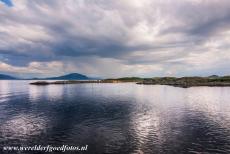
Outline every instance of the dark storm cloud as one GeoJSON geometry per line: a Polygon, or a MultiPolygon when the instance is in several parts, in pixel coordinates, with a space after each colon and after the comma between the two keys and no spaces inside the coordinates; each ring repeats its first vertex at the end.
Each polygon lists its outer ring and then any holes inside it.
{"type": "MultiPolygon", "coordinates": [[[[0,14],[1,18],[0,23],[0,53],[2,62],[14,66],[28,66],[33,62],[47,63],[46,62],[58,61],[64,65],[71,66],[71,71],[75,69],[73,66],[77,66],[88,65],[84,70],[90,70],[94,67],[101,67],[107,64],[114,66],[125,68],[125,72],[132,72],[133,68],[137,68],[148,71],[161,70],[160,74],[170,72],[177,74],[184,69],[185,65],[194,66],[194,71],[203,64],[196,61],[196,56],[202,55],[201,61],[206,58],[215,57],[216,51],[221,49],[220,54],[216,56],[220,59],[214,60],[212,64],[219,65],[224,68],[222,63],[223,57],[229,58],[228,35],[230,20],[230,1],[226,0],[186,0],[165,1],[149,0],[106,1],[102,0],[97,1],[93,0],[68,0],[64,1],[60,0],[37,0],[31,1],[25,0],[15,1],[13,7],[1,6],[0,14]],[[81,59],[88,59],[87,65],[81,59]]],[[[108,66],[97,73],[104,74],[112,69],[108,66]]]]}
{"type": "Polygon", "coordinates": [[[207,39],[213,35],[215,35],[220,32],[222,32],[230,28],[230,1],[225,1],[227,0],[220,1],[212,0],[210,1],[197,1],[198,3],[197,4],[187,3],[182,3],[178,5],[181,6],[177,9],[173,11],[174,16],[180,20],[183,24],[182,24],[178,26],[172,26],[165,30],[163,34],[168,33],[183,33],[187,35],[188,37],[191,36],[203,37],[203,38],[207,39]]]}

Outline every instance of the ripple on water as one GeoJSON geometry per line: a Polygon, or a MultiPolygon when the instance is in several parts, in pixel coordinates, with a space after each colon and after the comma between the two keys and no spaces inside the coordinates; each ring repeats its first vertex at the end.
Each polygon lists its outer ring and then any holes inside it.
{"type": "Polygon", "coordinates": [[[47,125],[48,121],[47,120],[42,118],[43,117],[38,117],[32,114],[22,114],[15,116],[4,122],[0,127],[1,133],[2,133],[2,137],[6,140],[10,139],[25,140],[32,137],[33,136],[37,136],[39,135],[46,130],[47,125]]]}
{"type": "Polygon", "coordinates": [[[5,102],[0,104],[0,140],[2,145],[17,140],[16,145],[20,143],[27,143],[36,144],[41,143],[46,144],[59,145],[64,143],[76,145],[83,144],[89,144],[90,149],[88,153],[104,153],[151,154],[155,153],[159,154],[190,153],[230,153],[230,96],[229,94],[230,88],[212,88],[208,87],[184,89],[166,86],[152,86],[129,84],[93,84],[46,86],[47,87],[30,86],[24,82],[8,82],[0,84],[0,101],[5,102]]]}

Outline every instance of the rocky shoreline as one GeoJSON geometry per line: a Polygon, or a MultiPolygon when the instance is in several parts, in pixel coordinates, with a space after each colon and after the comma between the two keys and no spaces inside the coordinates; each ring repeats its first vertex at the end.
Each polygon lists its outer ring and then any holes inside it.
{"type": "Polygon", "coordinates": [[[187,77],[178,78],[172,77],[154,78],[150,79],[146,79],[142,81],[137,83],[137,84],[152,85],[167,85],[172,86],[185,88],[201,86],[219,87],[230,87],[230,77],[228,76],[226,76],[224,77],[187,77]]]}

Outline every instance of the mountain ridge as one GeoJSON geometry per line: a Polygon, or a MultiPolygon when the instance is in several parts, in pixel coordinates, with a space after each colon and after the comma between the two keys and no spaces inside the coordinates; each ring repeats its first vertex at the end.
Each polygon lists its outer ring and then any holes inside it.
{"type": "Polygon", "coordinates": [[[46,80],[89,80],[90,78],[85,75],[77,73],[71,73],[69,74],[63,75],[61,76],[53,77],[43,78],[46,80]]]}
{"type": "Polygon", "coordinates": [[[0,74],[0,80],[14,80],[18,79],[18,78],[8,75],[2,74],[0,74]]]}
{"type": "Polygon", "coordinates": [[[53,77],[40,78],[34,77],[36,78],[20,78],[9,75],[4,74],[0,74],[0,80],[92,80],[97,78],[95,78],[89,77],[85,75],[78,73],[70,73],[65,75],[53,77]]]}

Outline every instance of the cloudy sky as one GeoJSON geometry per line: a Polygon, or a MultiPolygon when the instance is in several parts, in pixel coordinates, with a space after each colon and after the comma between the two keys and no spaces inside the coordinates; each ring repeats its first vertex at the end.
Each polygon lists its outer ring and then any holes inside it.
{"type": "Polygon", "coordinates": [[[76,72],[86,74],[90,76],[110,77],[133,76],[149,77],[156,76],[183,76],[200,75],[205,76],[214,74],[223,75],[230,74],[230,0],[122,0],[10,0],[0,0],[0,73],[8,74],[26,77],[38,76],[42,77],[47,76],[60,75],[72,72],[76,72]]]}

